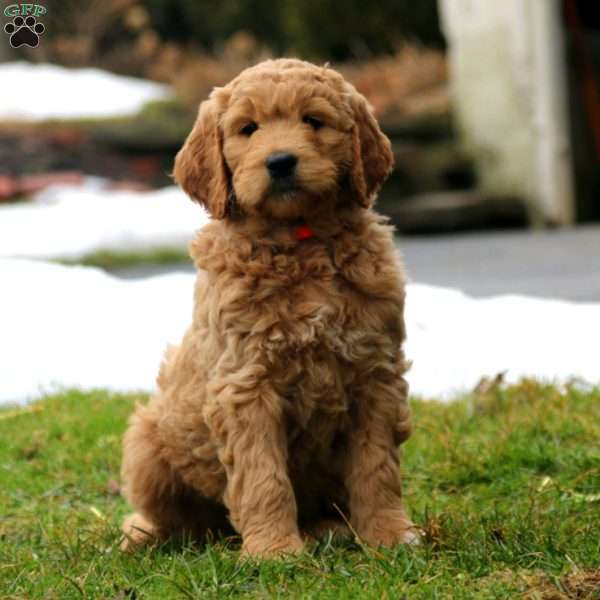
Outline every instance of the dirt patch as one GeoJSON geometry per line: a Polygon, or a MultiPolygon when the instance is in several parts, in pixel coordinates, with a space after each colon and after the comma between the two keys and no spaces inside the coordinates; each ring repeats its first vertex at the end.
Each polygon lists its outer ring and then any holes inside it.
{"type": "Polygon", "coordinates": [[[540,571],[502,571],[494,573],[484,578],[481,582],[487,585],[493,582],[503,583],[514,588],[517,594],[515,598],[526,600],[600,600],[600,569],[583,569],[575,568],[568,573],[559,577],[554,577],[540,571]]]}

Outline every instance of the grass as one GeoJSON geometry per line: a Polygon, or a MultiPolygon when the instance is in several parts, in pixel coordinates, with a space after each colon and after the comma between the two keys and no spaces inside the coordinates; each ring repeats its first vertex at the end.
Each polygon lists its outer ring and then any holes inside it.
{"type": "Polygon", "coordinates": [[[187,109],[177,98],[173,98],[147,102],[138,112],[130,115],[120,116],[61,118],[52,118],[34,123],[15,120],[2,120],[3,128],[19,133],[31,131],[44,132],[65,128],[70,130],[79,131],[90,136],[92,140],[99,143],[131,150],[143,150],[160,148],[174,150],[179,148],[193,126],[196,116],[196,111],[187,109]]]}
{"type": "Polygon", "coordinates": [[[55,261],[61,264],[70,265],[79,265],[99,267],[108,270],[112,270],[129,267],[163,265],[192,264],[189,253],[186,248],[181,249],[172,247],[160,247],[152,250],[138,251],[99,251],[88,254],[80,258],[70,260],[66,259],[55,261]]]}
{"type": "Polygon", "coordinates": [[[128,510],[118,493],[120,442],[131,409],[140,396],[71,391],[45,399],[25,409],[0,410],[0,598],[149,598],[363,598],[416,599],[529,598],[533,599],[600,598],[600,390],[569,385],[562,389],[526,380],[513,388],[497,386],[449,405],[413,401],[416,432],[403,449],[403,467],[407,506],[425,533],[421,547],[374,551],[355,543],[320,543],[299,557],[261,563],[240,560],[237,544],[224,540],[202,548],[189,543],[162,546],[131,556],[118,552],[119,522],[128,510]]]}

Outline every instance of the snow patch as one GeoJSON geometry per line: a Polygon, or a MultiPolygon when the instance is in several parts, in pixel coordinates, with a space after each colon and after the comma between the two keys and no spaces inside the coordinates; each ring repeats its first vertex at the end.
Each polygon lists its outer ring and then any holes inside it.
{"type": "Polygon", "coordinates": [[[164,247],[184,249],[193,236],[194,232],[208,222],[210,216],[198,204],[193,202],[178,188],[173,186],[150,192],[120,191],[107,189],[104,180],[88,178],[84,186],[53,186],[36,195],[32,202],[0,206],[0,257],[44,258],[51,259],[76,259],[99,250],[126,251],[130,250],[143,251],[164,247]]]}
{"type": "Polygon", "coordinates": [[[32,64],[24,62],[0,63],[0,80],[2,87],[0,98],[0,120],[13,120],[36,121],[51,119],[105,118],[131,115],[136,113],[148,102],[170,98],[170,90],[168,86],[130,77],[121,76],[97,69],[70,69],[50,64],[32,64]]]}
{"type": "MultiPolygon", "coordinates": [[[[2,284],[0,319],[0,404],[25,402],[49,391],[67,387],[87,389],[101,387],[119,391],[152,391],[164,350],[169,343],[178,343],[191,322],[194,274],[173,274],[132,281],[120,280],[94,268],[69,267],[21,259],[0,259],[0,280],[2,284]]],[[[600,337],[600,304],[584,304],[510,296],[502,296],[482,300],[470,298],[458,291],[411,283],[407,291],[406,315],[408,336],[407,355],[414,363],[408,377],[413,394],[431,398],[451,399],[456,393],[472,389],[482,377],[507,370],[506,380],[513,382],[524,375],[560,382],[577,377],[592,383],[600,382],[597,342],[600,337]]]]}

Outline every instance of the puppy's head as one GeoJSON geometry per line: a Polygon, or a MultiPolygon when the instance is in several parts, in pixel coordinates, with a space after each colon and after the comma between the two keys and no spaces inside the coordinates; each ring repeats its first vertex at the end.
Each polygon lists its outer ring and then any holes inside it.
{"type": "Polygon", "coordinates": [[[227,86],[215,89],[208,100],[201,104],[195,125],[175,160],[174,177],[187,193],[206,207],[215,219],[223,219],[234,209],[246,214],[282,218],[298,217],[325,203],[335,203],[343,195],[360,206],[368,207],[391,170],[393,162],[389,141],[381,131],[366,100],[334,70],[293,59],[269,60],[244,71],[227,86]]]}

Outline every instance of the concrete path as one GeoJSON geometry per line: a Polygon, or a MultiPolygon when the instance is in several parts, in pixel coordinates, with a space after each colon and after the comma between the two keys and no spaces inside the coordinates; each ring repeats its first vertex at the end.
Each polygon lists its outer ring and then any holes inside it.
{"type": "Polygon", "coordinates": [[[400,238],[399,243],[409,275],[413,281],[458,288],[475,297],[481,297],[506,293],[581,301],[600,301],[600,226],[585,226],[571,229],[482,233],[422,238],[400,238]]]}
{"type": "MultiPolygon", "coordinates": [[[[411,281],[461,289],[470,296],[481,297],[504,294],[514,294],[579,301],[600,301],[600,225],[566,229],[537,231],[483,232],[455,235],[420,237],[398,237],[398,246],[403,256],[411,281]]],[[[192,271],[193,267],[184,265],[175,267],[145,267],[115,271],[116,275],[128,278],[139,278],[170,271],[192,271]]]]}

